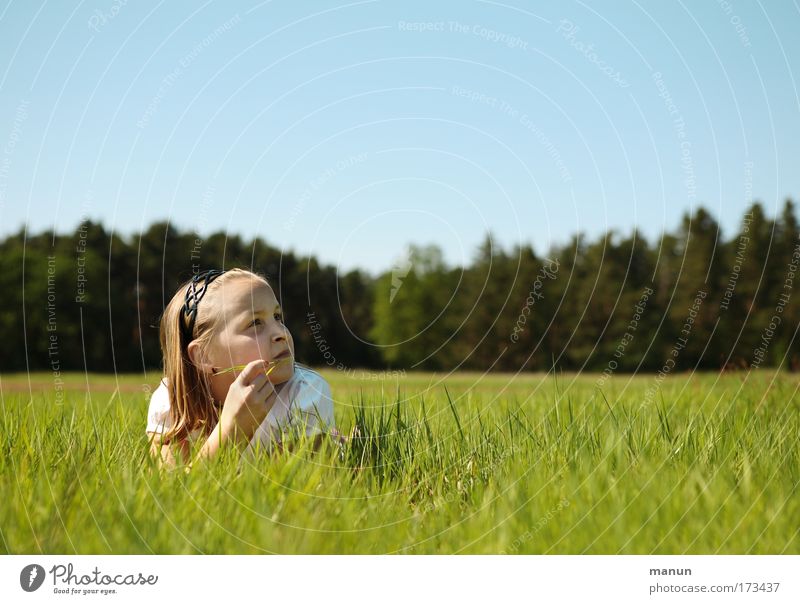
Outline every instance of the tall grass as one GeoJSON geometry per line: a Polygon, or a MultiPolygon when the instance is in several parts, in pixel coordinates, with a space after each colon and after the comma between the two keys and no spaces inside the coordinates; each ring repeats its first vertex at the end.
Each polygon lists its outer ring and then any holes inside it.
{"type": "Polygon", "coordinates": [[[144,430],[147,398],[141,386],[157,384],[158,376],[84,376],[71,380],[59,406],[48,374],[1,378],[0,473],[4,498],[0,508],[0,549],[6,553],[86,554],[191,553],[670,553],[800,553],[800,454],[800,408],[793,376],[781,374],[671,376],[650,403],[644,395],[653,378],[615,376],[598,389],[594,375],[546,376],[412,374],[389,383],[328,372],[335,398],[338,428],[353,437],[342,450],[332,445],[316,453],[304,448],[271,455],[260,450],[253,460],[228,453],[190,473],[156,471],[148,461],[144,430]]]}

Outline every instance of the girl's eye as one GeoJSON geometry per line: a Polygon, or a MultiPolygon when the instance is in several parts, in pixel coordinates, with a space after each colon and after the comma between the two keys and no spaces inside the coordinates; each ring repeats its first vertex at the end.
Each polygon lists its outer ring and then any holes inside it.
{"type": "Polygon", "coordinates": [[[263,324],[262,320],[260,318],[256,318],[251,324],[250,326],[257,326],[263,324]]]}
{"type": "Polygon", "coordinates": [[[281,313],[274,313],[274,317],[276,321],[281,322],[283,322],[283,314],[281,313]]]}

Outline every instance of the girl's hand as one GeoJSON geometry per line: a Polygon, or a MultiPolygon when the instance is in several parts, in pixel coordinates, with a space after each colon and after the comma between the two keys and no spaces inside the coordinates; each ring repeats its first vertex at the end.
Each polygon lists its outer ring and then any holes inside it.
{"type": "Polygon", "coordinates": [[[248,363],[230,386],[225,400],[220,418],[220,430],[223,438],[231,438],[238,443],[248,443],[258,427],[264,420],[274,404],[276,400],[274,386],[268,379],[266,375],[268,365],[266,361],[260,359],[248,363]]]}

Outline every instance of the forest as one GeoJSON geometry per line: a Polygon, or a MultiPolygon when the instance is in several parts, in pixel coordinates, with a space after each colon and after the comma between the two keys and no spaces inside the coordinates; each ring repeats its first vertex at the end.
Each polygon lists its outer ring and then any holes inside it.
{"type": "Polygon", "coordinates": [[[793,371],[800,369],[800,348],[795,338],[800,320],[800,292],[795,291],[795,275],[800,257],[800,235],[793,201],[786,200],[774,218],[768,217],[761,202],[752,203],[740,220],[738,231],[725,236],[713,215],[702,206],[684,214],[677,229],[649,242],[635,229],[625,236],[613,230],[591,242],[581,232],[539,257],[531,244],[508,247],[488,232],[467,266],[448,266],[437,246],[409,246],[391,267],[375,277],[357,269],[344,273],[318,259],[284,252],[261,238],[249,240],[221,231],[204,238],[161,221],[132,236],[122,237],[110,232],[99,222],[83,221],[73,233],[29,233],[24,227],[0,241],[0,371],[52,371],[132,372],[156,369],[161,365],[157,324],[164,307],[179,285],[200,269],[243,267],[267,276],[281,302],[301,363],[338,369],[528,371],[663,372],[689,370],[732,370],[771,366],[793,371]]]}

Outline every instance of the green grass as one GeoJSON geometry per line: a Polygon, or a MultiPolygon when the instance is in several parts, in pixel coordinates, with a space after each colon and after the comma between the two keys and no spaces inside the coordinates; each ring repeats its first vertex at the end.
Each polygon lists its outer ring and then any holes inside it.
{"type": "Polygon", "coordinates": [[[147,463],[144,430],[148,389],[156,386],[159,376],[65,375],[62,398],[49,373],[0,377],[0,465],[0,551],[13,554],[273,553],[434,553],[681,554],[800,553],[800,409],[795,376],[761,371],[750,374],[669,376],[649,404],[645,393],[654,383],[654,376],[615,376],[596,389],[597,375],[545,375],[411,374],[399,379],[375,380],[333,372],[326,373],[335,395],[337,427],[348,434],[355,425],[359,433],[341,453],[332,448],[314,454],[306,450],[243,462],[231,453],[189,474],[152,472],[147,463]]]}

